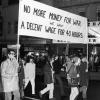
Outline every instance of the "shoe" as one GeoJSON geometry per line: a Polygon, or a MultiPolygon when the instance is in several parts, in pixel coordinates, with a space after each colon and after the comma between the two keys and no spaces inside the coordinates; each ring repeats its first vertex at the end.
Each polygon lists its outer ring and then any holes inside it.
{"type": "Polygon", "coordinates": [[[56,100],[56,98],[50,98],[52,99],[48,99],[51,100],[56,100]]]}
{"type": "Polygon", "coordinates": [[[42,95],[40,91],[39,94],[40,98],[42,98],[42,95]]]}

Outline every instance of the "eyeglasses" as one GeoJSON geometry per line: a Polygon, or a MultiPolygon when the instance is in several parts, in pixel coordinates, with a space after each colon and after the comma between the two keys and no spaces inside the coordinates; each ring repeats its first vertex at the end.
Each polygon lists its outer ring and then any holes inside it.
{"type": "Polygon", "coordinates": [[[15,55],[15,53],[8,53],[11,55],[15,55]]]}

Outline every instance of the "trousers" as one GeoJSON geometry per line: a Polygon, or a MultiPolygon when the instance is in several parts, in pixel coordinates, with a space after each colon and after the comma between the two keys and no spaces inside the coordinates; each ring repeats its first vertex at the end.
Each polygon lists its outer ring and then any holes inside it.
{"type": "Polygon", "coordinates": [[[29,79],[31,80],[27,79],[25,81],[25,87],[24,87],[25,89],[28,84],[30,80],[32,87],[32,94],[35,94],[35,79],[29,79]]]}
{"type": "Polygon", "coordinates": [[[9,92],[5,92],[5,100],[12,100],[12,95],[14,95],[14,100],[20,100],[20,95],[19,90],[14,90],[16,91],[9,92]]]}
{"type": "Polygon", "coordinates": [[[82,96],[83,98],[87,98],[87,86],[84,86],[80,87],[80,92],[82,92],[82,96]]]}
{"type": "Polygon", "coordinates": [[[47,84],[47,87],[40,91],[40,92],[42,95],[49,91],[49,99],[52,99],[53,97],[54,85],[54,83],[47,84]]]}
{"type": "Polygon", "coordinates": [[[75,100],[75,99],[79,93],[79,91],[77,87],[71,87],[71,89],[70,100],[75,100]]]}

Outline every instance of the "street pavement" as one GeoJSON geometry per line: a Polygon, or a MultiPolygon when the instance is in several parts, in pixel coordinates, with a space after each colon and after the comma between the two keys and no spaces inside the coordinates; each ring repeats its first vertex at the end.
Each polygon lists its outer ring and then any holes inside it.
{"type": "Polygon", "coordinates": [[[100,80],[94,80],[96,81],[91,81],[90,80],[88,89],[87,94],[88,100],[100,100],[100,80]]]}
{"type": "MultiPolygon", "coordinates": [[[[87,100],[100,100],[100,80],[91,80],[90,79],[88,88],[87,93],[87,100]]],[[[69,96],[68,96],[70,93],[70,89],[66,88],[66,85],[65,88],[65,92],[67,96],[64,96],[62,99],[60,95],[60,90],[58,85],[56,85],[55,88],[54,93],[56,100],[69,100],[69,96]]],[[[37,95],[38,93],[43,87],[41,82],[37,82],[36,85],[38,87],[36,93],[37,91],[37,95]]],[[[45,94],[41,100],[50,100],[48,98],[48,94],[49,93],[45,94]]],[[[35,97],[39,99],[39,95],[38,95],[35,97]]],[[[26,93],[28,96],[29,91],[27,91],[26,93]]],[[[81,98],[81,96],[79,100],[83,100],[81,98]]],[[[28,100],[30,99],[26,99],[24,100],[28,100]]],[[[64,83],[64,85],[65,85],[65,84],[64,83]]],[[[33,97],[34,97],[34,96],[33,95],[33,97]]],[[[34,99],[33,98],[33,100],[34,100],[34,99]]]]}
{"type": "MultiPolygon", "coordinates": [[[[89,84],[87,92],[87,100],[100,100],[100,80],[91,80],[93,81],[89,81],[89,84]]],[[[33,99],[28,98],[22,99],[25,100],[40,100],[39,97],[39,96],[38,92],[46,86],[43,87],[43,85],[41,81],[39,82],[37,81],[36,85],[37,89],[36,87],[36,94],[38,95],[31,95],[31,89],[29,88],[31,88],[29,85],[25,91],[25,95],[29,97],[32,97],[33,98],[33,97],[37,99],[33,99]]],[[[55,92],[54,90],[56,99],[57,100],[69,100],[68,97],[69,96],[62,98],[64,99],[62,99],[60,95],[60,91],[59,86],[56,86],[55,88],[55,92]]],[[[42,100],[48,100],[48,94],[46,94],[44,95],[42,100]]],[[[5,100],[1,97],[3,97],[2,92],[0,92],[0,100],[5,100]]],[[[65,87],[67,90],[66,94],[67,92],[67,96],[70,92],[70,90],[69,90],[65,87]]]]}

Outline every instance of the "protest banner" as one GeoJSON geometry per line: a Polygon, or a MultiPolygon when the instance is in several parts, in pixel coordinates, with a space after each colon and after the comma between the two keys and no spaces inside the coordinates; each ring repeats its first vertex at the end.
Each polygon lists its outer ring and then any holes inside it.
{"type": "Polygon", "coordinates": [[[20,0],[19,3],[19,10],[18,27],[18,35],[22,35],[36,37],[50,39],[66,41],[66,42],[69,41],[72,43],[85,43],[87,40],[87,18],[76,15],[66,11],[61,10],[39,2],[31,0],[20,0]]]}

